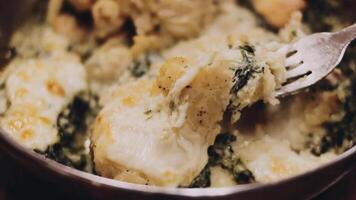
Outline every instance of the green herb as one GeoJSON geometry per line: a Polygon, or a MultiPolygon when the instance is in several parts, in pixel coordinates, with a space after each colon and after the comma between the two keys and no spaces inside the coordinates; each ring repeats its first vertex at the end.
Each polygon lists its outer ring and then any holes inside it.
{"type": "Polygon", "coordinates": [[[239,157],[234,152],[231,145],[232,142],[236,141],[236,136],[229,133],[224,133],[218,135],[213,146],[209,147],[208,152],[210,165],[215,166],[219,166],[226,170],[233,175],[235,182],[239,184],[243,184],[250,183],[255,181],[253,175],[245,166],[239,157]]]}
{"type": "Polygon", "coordinates": [[[250,54],[254,55],[255,51],[254,47],[249,45],[244,45],[239,47],[240,49],[245,51],[250,54]]]}
{"type": "Polygon", "coordinates": [[[85,134],[87,130],[87,125],[86,120],[91,116],[95,115],[94,110],[97,110],[93,107],[97,106],[97,98],[94,97],[87,94],[80,94],[74,98],[71,104],[68,105],[59,115],[57,119],[57,126],[60,139],[58,143],[51,146],[44,152],[37,150],[35,152],[46,155],[45,156],[65,165],[81,170],[91,171],[91,168],[87,168],[89,167],[92,161],[90,156],[85,151],[84,143],[87,137],[85,134]]]}
{"type": "Polygon", "coordinates": [[[253,47],[248,45],[243,45],[245,46],[240,46],[241,53],[243,57],[243,59],[241,63],[237,68],[234,73],[234,77],[233,80],[234,84],[230,92],[230,93],[235,94],[248,83],[249,80],[254,77],[256,73],[260,73],[263,72],[264,68],[257,65],[257,63],[255,59],[254,51],[255,51],[253,47]]]}
{"type": "Polygon", "coordinates": [[[146,120],[151,119],[153,117],[152,112],[152,110],[148,110],[143,113],[147,116],[146,119],[146,120]]]}
{"type": "Polygon", "coordinates": [[[172,100],[169,102],[169,108],[172,110],[174,110],[176,106],[175,102],[172,100]]]}
{"type": "Polygon", "coordinates": [[[229,172],[233,177],[235,182],[239,184],[244,184],[248,183],[255,182],[254,176],[245,166],[239,157],[234,152],[231,145],[232,142],[236,141],[236,136],[229,133],[222,133],[217,136],[213,145],[208,148],[208,154],[209,158],[208,163],[202,171],[193,181],[190,187],[210,187],[210,168],[217,166],[229,172]]]}
{"type": "Polygon", "coordinates": [[[146,115],[147,115],[153,112],[151,111],[153,110],[148,110],[143,113],[146,115]]]}
{"type": "Polygon", "coordinates": [[[291,33],[291,35],[293,38],[297,36],[297,31],[296,30],[292,30],[291,33]]]}
{"type": "MultiPolygon", "coordinates": [[[[350,148],[356,145],[356,59],[356,44],[354,41],[346,51],[343,59],[338,67],[342,72],[345,77],[351,81],[351,85],[347,88],[348,93],[346,98],[342,105],[342,109],[345,114],[341,120],[337,122],[327,123],[323,125],[326,131],[326,133],[321,139],[314,143],[313,135],[311,134],[309,143],[307,145],[311,150],[312,153],[316,155],[320,155],[331,150],[341,153],[350,148]]],[[[352,4],[350,0],[341,1],[327,0],[314,0],[312,1],[308,1],[307,7],[304,13],[304,20],[311,28],[315,32],[320,32],[331,31],[335,29],[339,29],[340,25],[345,26],[346,24],[350,24],[356,19],[355,15],[351,15],[355,9],[354,4],[352,4]]],[[[313,87],[315,88],[325,90],[337,90],[337,87],[326,87],[319,84],[313,87]]]]}
{"type": "Polygon", "coordinates": [[[345,113],[344,117],[338,122],[324,124],[325,129],[327,132],[322,138],[319,143],[315,144],[312,143],[311,148],[311,152],[316,155],[320,155],[332,149],[334,149],[337,153],[341,153],[352,147],[356,144],[356,75],[354,75],[352,79],[353,79],[350,86],[348,90],[349,92],[344,103],[342,108],[345,113]]]}
{"type": "Polygon", "coordinates": [[[142,56],[134,61],[133,62],[129,67],[129,69],[131,73],[131,75],[137,78],[141,77],[149,71],[151,63],[151,60],[149,58],[149,54],[142,56]]]}
{"type": "Polygon", "coordinates": [[[202,188],[209,187],[211,185],[211,181],[210,179],[211,173],[210,168],[207,164],[201,172],[199,176],[198,176],[194,179],[189,187],[194,188],[202,188]]]}

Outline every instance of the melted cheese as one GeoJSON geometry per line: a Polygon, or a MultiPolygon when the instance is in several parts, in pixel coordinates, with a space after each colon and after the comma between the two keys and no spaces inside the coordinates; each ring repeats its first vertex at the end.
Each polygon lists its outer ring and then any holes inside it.
{"type": "Polygon", "coordinates": [[[237,148],[240,156],[248,168],[254,175],[256,181],[263,183],[278,181],[284,178],[290,177],[312,169],[336,157],[335,153],[325,153],[319,157],[311,154],[309,151],[302,151],[298,153],[291,149],[290,144],[288,140],[275,138],[269,135],[265,135],[260,138],[256,137],[252,140],[241,137],[244,141],[242,145],[237,148]]]}
{"type": "Polygon", "coordinates": [[[244,163],[253,174],[258,182],[270,182],[275,181],[305,172],[318,166],[338,156],[333,151],[317,156],[311,154],[309,149],[305,149],[305,145],[308,141],[308,135],[312,133],[315,136],[319,135],[321,137],[325,134],[325,130],[322,126],[322,124],[333,121],[334,115],[339,109],[339,104],[336,94],[330,91],[316,92],[311,93],[301,94],[288,101],[285,101],[277,106],[266,106],[264,110],[254,111],[253,115],[250,113],[243,113],[252,116],[258,116],[267,120],[254,120],[246,121],[238,127],[239,131],[237,134],[238,139],[233,145],[234,149],[238,154],[244,163]]]}
{"type": "Polygon", "coordinates": [[[27,147],[32,149],[45,150],[48,146],[58,142],[58,131],[56,127],[57,118],[62,109],[68,104],[77,93],[87,88],[86,75],[84,68],[80,63],[78,58],[72,55],[58,53],[58,54],[36,59],[31,59],[21,62],[16,63],[15,69],[8,77],[6,81],[6,97],[10,103],[10,107],[0,121],[1,127],[15,139],[27,147]]]}

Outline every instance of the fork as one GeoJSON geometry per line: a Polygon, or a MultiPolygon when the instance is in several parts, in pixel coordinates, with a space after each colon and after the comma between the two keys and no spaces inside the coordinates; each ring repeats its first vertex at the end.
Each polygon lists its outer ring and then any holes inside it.
{"type": "Polygon", "coordinates": [[[338,32],[332,33],[326,32],[313,34],[303,38],[294,43],[280,50],[283,52],[287,52],[285,61],[287,81],[276,92],[277,96],[286,96],[292,94],[313,84],[325,77],[339,64],[343,57],[346,49],[351,42],[356,38],[356,23],[350,26],[345,28],[338,32]]]}

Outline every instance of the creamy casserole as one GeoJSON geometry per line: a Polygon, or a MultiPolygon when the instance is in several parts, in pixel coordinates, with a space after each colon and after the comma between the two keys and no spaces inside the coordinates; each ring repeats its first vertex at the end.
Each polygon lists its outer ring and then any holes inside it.
{"type": "Polygon", "coordinates": [[[271,182],[302,173],[331,160],[355,144],[354,90],[355,48],[351,47],[341,65],[323,80],[307,90],[291,97],[276,98],[276,90],[286,82],[284,61],[287,57],[279,49],[314,31],[330,31],[339,29],[347,24],[340,11],[345,2],[293,0],[289,1],[277,0],[273,1],[259,0],[244,1],[182,0],[52,0],[38,5],[38,12],[14,34],[10,43],[11,48],[9,62],[4,66],[0,76],[0,96],[0,127],[14,139],[28,148],[66,165],[113,179],[141,184],[176,187],[220,187],[257,182],[271,182]],[[318,25],[313,25],[317,16],[321,19],[318,25]],[[325,10],[314,8],[321,5],[325,10]]]}

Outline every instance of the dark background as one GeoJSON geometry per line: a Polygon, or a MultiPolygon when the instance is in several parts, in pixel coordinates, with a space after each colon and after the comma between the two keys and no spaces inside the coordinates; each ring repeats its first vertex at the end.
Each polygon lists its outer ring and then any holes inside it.
{"type": "MultiPolygon", "coordinates": [[[[54,181],[43,180],[33,175],[10,158],[2,155],[0,151],[0,200],[30,200],[34,199],[39,200],[68,200],[73,199],[77,200],[88,199],[88,194],[81,194],[80,192],[70,191],[71,192],[66,191],[59,186],[53,183],[54,181]]],[[[338,183],[314,199],[312,200],[356,200],[356,169],[355,169],[338,183]]]]}

